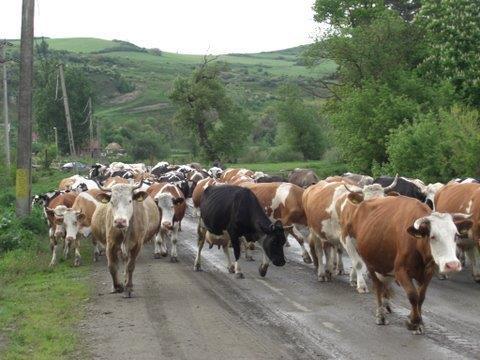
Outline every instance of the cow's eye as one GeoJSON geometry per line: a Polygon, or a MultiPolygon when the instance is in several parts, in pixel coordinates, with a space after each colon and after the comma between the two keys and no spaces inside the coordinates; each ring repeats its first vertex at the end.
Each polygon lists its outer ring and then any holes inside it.
{"type": "Polygon", "coordinates": [[[435,240],[436,238],[433,234],[430,238],[431,240],[435,240]]]}
{"type": "Polygon", "coordinates": [[[132,203],[132,200],[129,200],[129,203],[132,203]]]}

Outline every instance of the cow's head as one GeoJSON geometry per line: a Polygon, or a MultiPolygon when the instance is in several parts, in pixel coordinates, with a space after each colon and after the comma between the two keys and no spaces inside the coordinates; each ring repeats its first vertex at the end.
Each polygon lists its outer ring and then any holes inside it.
{"type": "Polygon", "coordinates": [[[435,184],[430,184],[426,187],[425,194],[426,198],[425,203],[432,209],[434,209],[434,202],[435,194],[445,185],[441,183],[433,183],[435,184]]]}
{"type": "Polygon", "coordinates": [[[123,184],[118,184],[114,185],[110,188],[104,188],[100,186],[98,187],[105,193],[99,193],[96,197],[97,200],[101,202],[109,205],[112,212],[113,220],[113,226],[118,229],[124,229],[128,228],[130,220],[133,214],[134,206],[134,202],[142,202],[147,196],[146,192],[138,189],[142,186],[143,182],[141,182],[137,185],[123,184]]]}
{"type": "Polygon", "coordinates": [[[214,166],[208,170],[208,173],[212,178],[217,179],[222,175],[223,171],[220,167],[216,167],[214,166]]]}
{"type": "MultiPolygon", "coordinates": [[[[363,188],[351,189],[345,183],[344,186],[349,192],[348,199],[352,202],[356,204],[366,200],[383,197],[392,193],[392,189],[396,186],[398,178],[398,173],[392,183],[388,187],[383,187],[379,184],[375,184],[367,185],[363,186],[363,188]]],[[[395,195],[395,193],[391,195],[395,195]]]]}
{"type": "Polygon", "coordinates": [[[406,230],[409,234],[424,241],[428,241],[433,259],[439,267],[440,272],[444,273],[457,271],[461,271],[461,264],[456,255],[456,245],[455,240],[456,236],[466,235],[474,223],[469,219],[471,215],[459,214],[453,214],[433,212],[429,215],[418,219],[406,230]]]}
{"type": "Polygon", "coordinates": [[[69,208],[62,212],[63,223],[65,230],[65,239],[68,241],[73,241],[77,236],[78,232],[82,229],[83,225],[83,221],[85,220],[85,215],[80,211],[73,209],[69,208]]]}
{"type": "Polygon", "coordinates": [[[53,230],[53,234],[55,238],[60,239],[64,237],[66,232],[64,222],[64,213],[69,209],[63,205],[57,205],[54,209],[47,207],[45,210],[47,216],[52,224],[51,229],[53,230]]]}
{"type": "Polygon", "coordinates": [[[154,200],[161,212],[161,226],[163,230],[169,231],[173,230],[174,219],[175,211],[175,206],[181,204],[186,200],[182,197],[175,197],[171,194],[167,192],[163,193],[160,193],[155,196],[154,200]]]}
{"type": "Polygon", "coordinates": [[[263,249],[265,253],[275,266],[283,266],[286,262],[284,254],[284,246],[286,242],[285,229],[280,221],[275,222],[266,227],[262,227],[262,231],[267,235],[261,241],[263,249]]]}

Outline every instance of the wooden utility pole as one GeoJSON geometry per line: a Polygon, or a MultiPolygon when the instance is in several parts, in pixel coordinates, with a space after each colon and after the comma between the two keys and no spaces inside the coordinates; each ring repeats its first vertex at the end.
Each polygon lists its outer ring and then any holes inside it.
{"type": "Polygon", "coordinates": [[[10,143],[9,139],[10,127],[9,117],[8,100],[7,75],[5,48],[8,45],[12,45],[5,40],[5,41],[0,42],[0,62],[3,63],[3,109],[4,121],[5,145],[4,143],[5,149],[5,160],[8,170],[10,170],[11,163],[10,154],[10,143]]]}
{"type": "Polygon", "coordinates": [[[76,157],[76,155],[73,135],[69,105],[64,76],[63,64],[59,64],[59,70],[61,86],[62,90],[65,113],[67,129],[68,139],[69,140],[70,154],[71,156],[76,157]]]}
{"type": "Polygon", "coordinates": [[[58,141],[58,134],[57,127],[53,127],[54,133],[55,143],[57,152],[57,154],[59,150],[58,141]]]}
{"type": "Polygon", "coordinates": [[[89,97],[87,105],[88,107],[89,130],[90,154],[93,159],[94,149],[94,138],[93,117],[92,104],[91,97],[89,97]]]}
{"type": "Polygon", "coordinates": [[[25,217],[30,213],[31,207],[30,197],[31,195],[31,158],[32,136],[32,96],[33,88],[32,84],[33,76],[33,50],[34,28],[34,0],[23,0],[22,5],[21,41],[20,54],[20,70],[18,122],[17,166],[16,175],[16,213],[18,217],[25,217]]]}

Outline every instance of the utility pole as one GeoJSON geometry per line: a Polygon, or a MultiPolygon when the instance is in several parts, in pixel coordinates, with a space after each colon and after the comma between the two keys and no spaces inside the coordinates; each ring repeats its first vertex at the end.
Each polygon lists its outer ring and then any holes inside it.
{"type": "Polygon", "coordinates": [[[90,150],[90,154],[93,159],[94,147],[94,137],[93,132],[94,134],[93,123],[93,117],[92,104],[91,97],[89,97],[87,105],[88,107],[89,128],[89,132],[90,150]]]}
{"type": "Polygon", "coordinates": [[[76,157],[75,147],[74,142],[72,127],[68,99],[66,88],[64,75],[63,64],[59,64],[59,71],[62,90],[63,98],[65,113],[67,127],[67,131],[70,149],[70,155],[74,157],[76,157]]]}
{"type": "Polygon", "coordinates": [[[16,215],[19,217],[25,217],[30,213],[31,207],[30,197],[31,195],[31,167],[32,127],[32,96],[33,88],[32,84],[33,76],[33,49],[34,27],[34,0],[23,0],[22,5],[21,41],[20,56],[19,106],[18,113],[19,118],[18,125],[17,165],[16,176],[16,215]]]}
{"type": "Polygon", "coordinates": [[[10,143],[9,139],[10,127],[9,118],[8,99],[7,76],[7,70],[6,63],[7,61],[5,53],[5,47],[8,45],[13,45],[5,40],[0,43],[0,62],[3,63],[3,108],[4,122],[5,142],[4,147],[5,145],[5,160],[8,170],[10,170],[11,163],[10,154],[10,143]]]}
{"type": "Polygon", "coordinates": [[[54,133],[55,143],[57,152],[57,154],[59,150],[58,143],[58,134],[57,127],[53,127],[54,133]]]}

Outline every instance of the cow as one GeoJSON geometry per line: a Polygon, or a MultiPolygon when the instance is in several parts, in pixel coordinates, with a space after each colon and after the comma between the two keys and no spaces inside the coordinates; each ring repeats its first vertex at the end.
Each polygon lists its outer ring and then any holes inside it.
{"type": "Polygon", "coordinates": [[[372,177],[365,175],[358,174],[347,172],[342,175],[343,180],[345,180],[351,182],[355,185],[362,187],[366,185],[370,185],[373,184],[374,180],[372,177]]]}
{"type": "Polygon", "coordinates": [[[438,183],[428,184],[426,187],[425,194],[426,198],[425,202],[430,208],[435,210],[435,196],[438,191],[445,186],[443,183],[436,182],[438,183]]]}
{"type": "Polygon", "coordinates": [[[457,245],[459,249],[465,252],[466,256],[469,260],[472,267],[472,274],[475,281],[480,284],[480,184],[476,183],[467,183],[459,184],[453,183],[447,185],[438,191],[435,196],[435,210],[437,211],[454,213],[459,212],[472,215],[473,225],[469,233],[457,240],[457,245]]]}
{"type": "Polygon", "coordinates": [[[208,171],[209,176],[213,177],[211,178],[219,179],[221,176],[223,172],[223,170],[219,167],[215,167],[215,166],[211,168],[208,171]]]}
{"type": "Polygon", "coordinates": [[[182,172],[174,170],[176,171],[170,171],[157,178],[158,183],[159,182],[167,182],[175,185],[181,190],[184,195],[185,198],[188,198],[190,190],[188,182],[185,175],[182,172]]]}
{"type": "Polygon", "coordinates": [[[88,190],[98,188],[98,186],[94,180],[88,179],[80,175],[74,175],[70,177],[62,179],[59,184],[58,189],[61,191],[74,191],[78,193],[88,190]]]}
{"type": "Polygon", "coordinates": [[[223,182],[229,183],[232,178],[237,177],[243,176],[252,178],[254,174],[254,172],[250,170],[242,168],[227,168],[222,174],[220,178],[223,182]]]}
{"type": "Polygon", "coordinates": [[[199,211],[202,196],[205,189],[210,186],[219,184],[221,183],[217,180],[212,178],[205,178],[207,179],[200,180],[194,190],[192,194],[192,200],[196,215],[200,217],[200,209],[199,211]]]}
{"type": "Polygon", "coordinates": [[[456,179],[452,179],[448,184],[453,183],[458,183],[462,184],[467,183],[480,183],[480,179],[474,178],[454,178],[456,179]]]}
{"type": "Polygon", "coordinates": [[[164,161],[160,162],[159,162],[150,170],[150,174],[154,175],[154,176],[158,177],[164,174],[169,171],[168,168],[170,164],[168,162],[164,161]]]}
{"type": "Polygon", "coordinates": [[[112,293],[124,293],[125,298],[133,296],[133,283],[132,279],[135,266],[135,262],[143,244],[153,238],[158,231],[159,223],[159,212],[153,199],[143,190],[137,190],[141,187],[142,181],[138,185],[122,184],[117,184],[110,188],[100,188],[103,192],[98,194],[95,198],[99,201],[106,204],[106,209],[99,209],[100,213],[104,213],[103,221],[105,226],[106,252],[109,271],[111,275],[113,284],[112,293]],[[118,252],[121,250],[126,261],[125,284],[121,284],[118,277],[118,252]]]}
{"type": "Polygon", "coordinates": [[[227,184],[234,185],[240,185],[244,183],[253,183],[255,182],[254,179],[246,175],[236,175],[232,177],[225,181],[227,184]]]}
{"type": "MultiPolygon", "coordinates": [[[[337,250],[343,247],[347,252],[352,262],[352,269],[350,273],[350,285],[356,286],[358,293],[365,293],[369,291],[364,278],[365,267],[353,244],[342,237],[342,226],[347,222],[354,207],[347,200],[348,194],[352,192],[362,196],[367,199],[382,197],[389,193],[396,184],[397,177],[385,188],[378,184],[367,185],[350,189],[345,182],[328,182],[322,181],[305,190],[302,201],[310,233],[309,242],[314,264],[317,270],[317,277],[320,282],[330,281],[333,273],[333,260],[332,247],[337,250]],[[324,267],[323,258],[324,253],[327,267],[324,267]]],[[[337,261],[338,272],[343,273],[343,263],[340,255],[337,261]]]]}
{"type": "Polygon", "coordinates": [[[318,176],[311,170],[307,169],[303,169],[297,168],[290,172],[290,173],[287,180],[291,183],[301,187],[306,188],[317,183],[319,180],[318,176]]]}
{"type": "Polygon", "coordinates": [[[97,181],[101,181],[105,180],[108,175],[106,175],[106,174],[108,167],[99,163],[97,163],[91,166],[91,170],[89,172],[89,178],[93,180],[96,179],[97,181]]]}
{"type": "Polygon", "coordinates": [[[269,183],[282,182],[286,182],[286,180],[283,176],[279,176],[273,175],[273,176],[265,174],[264,175],[256,178],[255,181],[258,183],[269,183]]]}
{"type": "Polygon", "coordinates": [[[113,176],[115,177],[110,177],[105,180],[103,184],[104,187],[109,188],[117,184],[128,184],[131,182],[127,179],[119,176],[113,176]]]}
{"type": "Polygon", "coordinates": [[[254,193],[267,215],[271,221],[280,220],[283,226],[290,226],[288,233],[294,237],[302,248],[302,257],[305,263],[311,263],[312,260],[304,245],[304,238],[298,229],[299,226],[307,227],[307,222],[302,203],[303,189],[293,184],[277,182],[275,183],[245,183],[240,185],[249,189],[254,193]]]}
{"type": "MultiPolygon", "coordinates": [[[[66,232],[65,237],[65,246],[66,256],[68,256],[69,247],[73,243],[75,251],[75,255],[74,266],[79,266],[81,262],[80,245],[80,241],[78,238],[78,233],[82,234],[86,239],[91,233],[91,223],[93,214],[99,203],[95,197],[102,191],[98,189],[93,189],[81,193],[77,196],[71,208],[65,208],[60,211],[56,211],[57,216],[61,218],[66,232]]],[[[98,243],[92,238],[94,250],[93,260],[97,261],[100,254],[98,243]]]]}
{"type": "Polygon", "coordinates": [[[405,326],[415,334],[423,334],[422,307],[428,286],[437,266],[441,273],[456,272],[461,270],[461,264],[455,255],[455,235],[466,233],[473,224],[468,215],[434,212],[426,205],[415,199],[403,196],[390,196],[383,198],[364,200],[359,194],[353,193],[348,196],[357,205],[351,218],[343,230],[344,234],[356,247],[366,265],[375,287],[377,300],[376,321],[377,325],[387,325],[386,314],[391,312],[389,283],[394,279],[404,289],[411,304],[411,311],[405,326]],[[418,288],[414,285],[413,280],[417,282],[418,288]]]}
{"type": "MultiPolygon", "coordinates": [[[[52,252],[52,256],[50,264],[51,267],[56,265],[57,261],[57,246],[60,241],[65,238],[65,228],[61,216],[56,215],[65,209],[73,206],[77,194],[74,192],[70,192],[64,193],[58,192],[45,204],[44,213],[46,215],[49,227],[49,232],[50,248],[52,252]]],[[[65,242],[64,244],[64,250],[66,249],[65,242]]]]}
{"type": "Polygon", "coordinates": [[[198,229],[198,250],[194,265],[194,270],[201,271],[201,251],[206,240],[212,244],[216,241],[220,241],[227,256],[229,271],[235,273],[236,279],[244,277],[239,265],[240,253],[240,237],[244,235],[247,239],[260,242],[263,253],[263,259],[259,269],[260,276],[265,277],[270,261],[276,266],[284,266],[286,262],[283,251],[286,240],[285,235],[285,229],[279,221],[272,223],[265,214],[259,202],[251,190],[236,186],[224,185],[222,186],[211,186],[205,189],[200,205],[201,213],[198,229]],[[231,265],[227,243],[232,245],[234,251],[235,263],[231,265]]]}
{"type": "Polygon", "coordinates": [[[160,227],[155,239],[155,244],[154,257],[159,258],[167,255],[166,239],[170,237],[171,245],[171,262],[178,262],[177,246],[179,225],[185,215],[186,207],[186,202],[183,193],[174,185],[167,183],[156,183],[149,187],[147,192],[154,200],[159,209],[160,217],[160,227]]]}
{"type": "MultiPolygon", "coordinates": [[[[422,202],[426,202],[426,197],[420,186],[418,182],[416,183],[409,179],[403,177],[399,177],[396,186],[393,188],[391,190],[405,196],[417,199],[422,202]]],[[[381,185],[385,187],[392,183],[393,178],[388,176],[382,176],[375,179],[374,182],[381,185]]]]}
{"type": "Polygon", "coordinates": [[[187,174],[187,179],[189,187],[188,197],[192,197],[193,193],[194,190],[197,185],[197,183],[201,180],[209,177],[208,173],[207,173],[203,171],[194,170],[187,174]]]}

